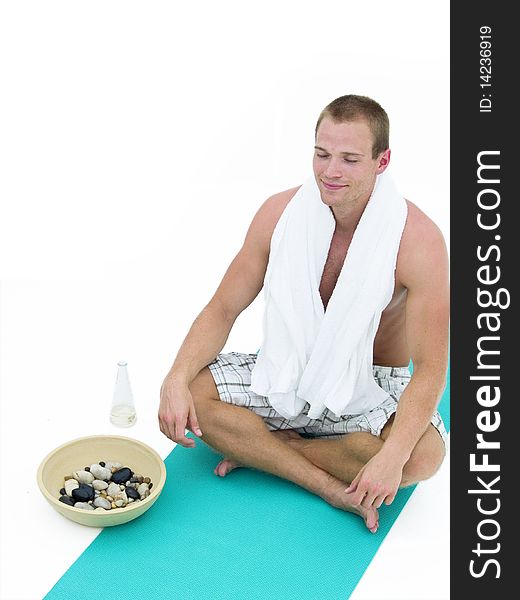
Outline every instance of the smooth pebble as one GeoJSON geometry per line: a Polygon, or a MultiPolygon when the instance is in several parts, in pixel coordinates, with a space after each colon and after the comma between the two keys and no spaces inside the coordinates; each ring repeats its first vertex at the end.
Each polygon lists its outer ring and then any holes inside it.
{"type": "Polygon", "coordinates": [[[111,482],[108,486],[106,490],[108,495],[113,497],[113,496],[117,495],[120,491],[119,485],[115,483],[111,482]]]}
{"type": "Polygon", "coordinates": [[[138,493],[141,499],[143,499],[147,497],[150,493],[148,484],[144,483],[140,484],[137,490],[138,493]]]}
{"type": "Polygon", "coordinates": [[[134,499],[132,500],[138,499],[141,497],[140,496],[136,489],[132,487],[128,486],[127,485],[126,492],[126,493],[129,499],[134,499]]]}
{"type": "Polygon", "coordinates": [[[128,504],[128,498],[127,494],[123,491],[122,491],[113,498],[115,502],[118,507],[125,506],[128,504]]]}
{"type": "Polygon", "coordinates": [[[104,467],[96,463],[90,466],[90,473],[94,475],[97,480],[108,481],[111,476],[111,470],[104,467]]]}
{"type": "Polygon", "coordinates": [[[66,493],[68,496],[72,496],[72,491],[75,489],[79,488],[79,482],[75,479],[72,478],[65,481],[65,486],[64,486],[66,493]]]}
{"type": "Polygon", "coordinates": [[[111,509],[111,503],[103,497],[99,497],[94,500],[94,506],[109,510],[111,509]]]}
{"type": "Polygon", "coordinates": [[[105,481],[100,480],[96,479],[91,484],[94,489],[99,491],[107,489],[109,484],[105,481]]]}
{"type": "Polygon", "coordinates": [[[76,502],[86,502],[94,499],[95,495],[94,489],[90,485],[84,484],[80,484],[80,486],[72,491],[72,496],[76,502]]]}
{"type": "Polygon", "coordinates": [[[104,467],[110,470],[113,468],[117,469],[116,470],[120,469],[123,465],[121,463],[114,461],[106,461],[104,467]]]}
{"type": "Polygon", "coordinates": [[[77,470],[79,471],[74,471],[72,475],[80,484],[91,484],[94,480],[95,478],[93,474],[87,471],[83,470],[77,470]]]}
{"type": "Polygon", "coordinates": [[[94,510],[94,507],[90,504],[86,502],[76,502],[74,505],[75,509],[76,508],[87,510],[94,510]]]}
{"type": "Polygon", "coordinates": [[[118,484],[123,484],[127,481],[130,480],[133,475],[132,470],[127,467],[123,467],[112,474],[112,481],[118,484]]]}
{"type": "Polygon", "coordinates": [[[74,506],[74,500],[70,497],[66,495],[62,495],[59,499],[59,501],[65,504],[70,506],[74,506]]]}

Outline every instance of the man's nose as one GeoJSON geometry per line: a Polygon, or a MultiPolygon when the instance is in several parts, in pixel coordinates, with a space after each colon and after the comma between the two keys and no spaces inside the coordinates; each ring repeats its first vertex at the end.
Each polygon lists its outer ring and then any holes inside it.
{"type": "Polygon", "coordinates": [[[341,177],[342,173],[341,168],[341,159],[339,158],[331,157],[328,162],[324,174],[328,177],[341,177]]]}

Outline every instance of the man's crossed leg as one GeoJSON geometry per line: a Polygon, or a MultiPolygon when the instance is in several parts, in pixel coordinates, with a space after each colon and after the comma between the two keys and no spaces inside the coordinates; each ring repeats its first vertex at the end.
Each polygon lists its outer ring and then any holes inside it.
{"type": "MultiPolygon", "coordinates": [[[[206,366],[190,385],[198,421],[203,434],[201,439],[226,457],[216,466],[215,473],[224,477],[231,469],[241,466],[255,468],[291,481],[319,496],[335,507],[360,515],[364,520],[368,529],[374,533],[378,527],[378,511],[372,506],[366,508],[360,504],[355,493],[346,493],[345,490],[365,464],[379,452],[390,431],[392,419],[384,426],[380,438],[365,432],[350,433],[336,439],[306,439],[291,430],[271,432],[261,417],[246,408],[232,405],[221,401],[211,373],[206,366]]],[[[429,477],[436,472],[444,456],[444,445],[434,427],[430,424],[404,467],[401,486],[407,486],[429,477]]]]}

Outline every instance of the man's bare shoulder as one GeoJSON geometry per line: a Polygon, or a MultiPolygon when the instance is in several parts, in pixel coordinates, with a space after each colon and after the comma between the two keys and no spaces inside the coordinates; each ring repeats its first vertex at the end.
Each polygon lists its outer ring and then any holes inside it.
{"type": "Polygon", "coordinates": [[[447,271],[448,265],[446,244],[442,232],[435,222],[413,203],[407,199],[408,214],[400,245],[397,264],[397,269],[400,281],[405,285],[423,276],[430,276],[434,274],[440,276],[447,271]]]}
{"type": "Polygon", "coordinates": [[[287,205],[294,196],[301,186],[297,186],[290,189],[279,192],[271,196],[265,201],[260,210],[263,211],[266,219],[273,221],[273,230],[287,205]]]}
{"type": "Polygon", "coordinates": [[[265,242],[269,243],[277,223],[287,205],[301,186],[282,191],[271,196],[263,203],[257,212],[251,224],[250,231],[254,236],[262,238],[265,242]]]}

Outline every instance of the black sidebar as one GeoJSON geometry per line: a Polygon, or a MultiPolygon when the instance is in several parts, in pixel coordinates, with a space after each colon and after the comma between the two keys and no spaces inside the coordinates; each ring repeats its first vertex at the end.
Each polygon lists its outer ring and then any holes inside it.
{"type": "Polygon", "coordinates": [[[451,3],[451,283],[452,287],[451,366],[451,598],[458,600],[463,598],[500,600],[519,597],[516,536],[519,532],[517,502],[520,491],[520,424],[518,406],[520,402],[520,365],[517,280],[520,275],[520,194],[515,177],[520,176],[520,164],[513,164],[520,154],[512,147],[519,143],[520,103],[515,95],[518,81],[518,42],[520,33],[510,4],[498,0],[488,2],[451,3]]]}

